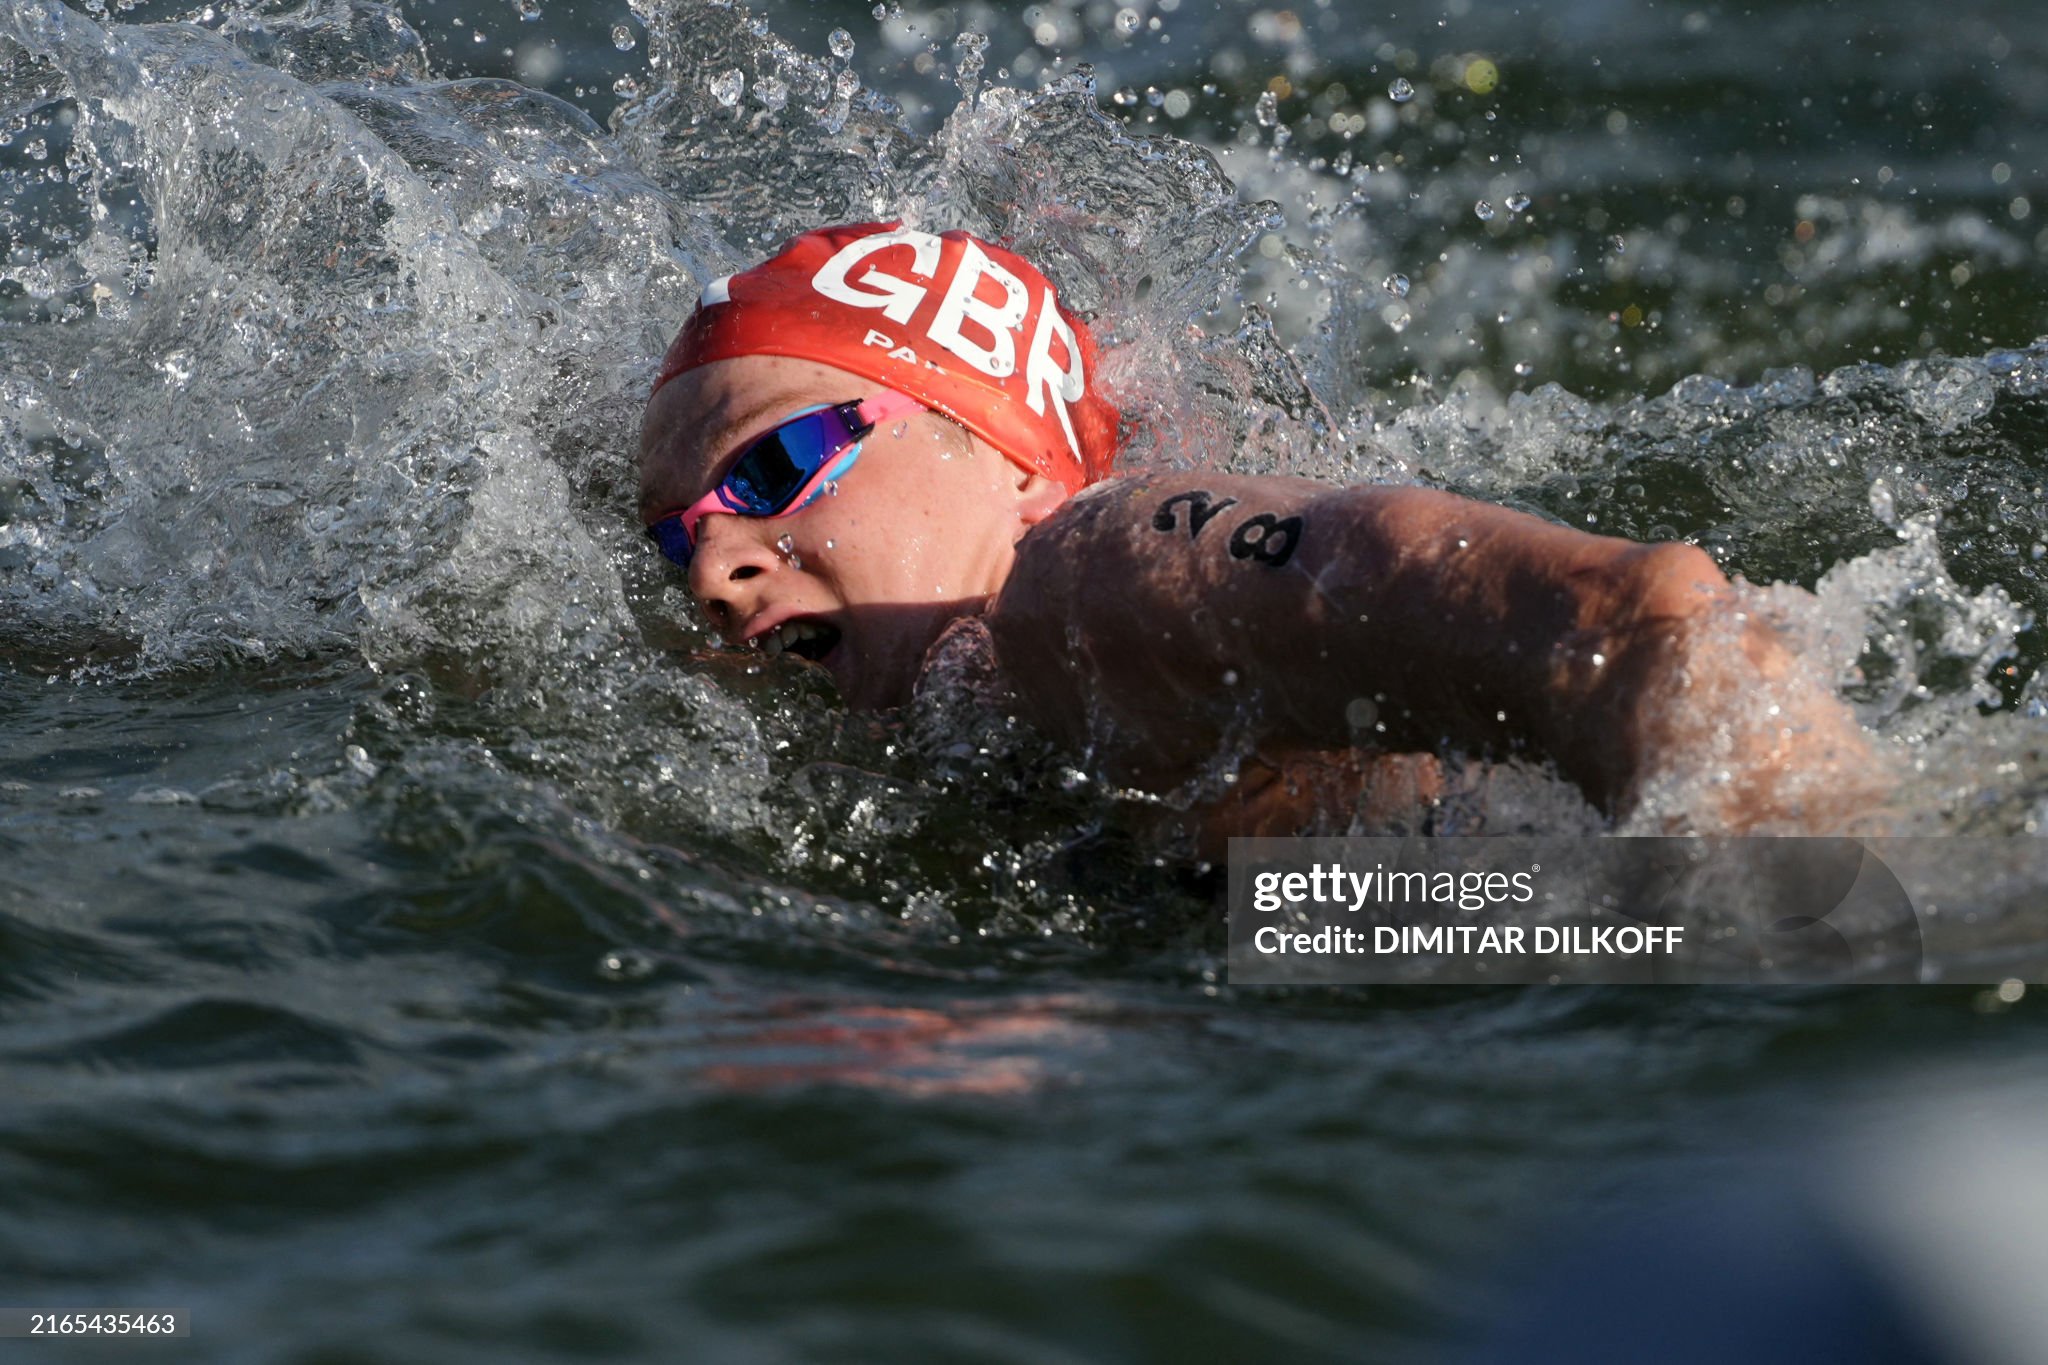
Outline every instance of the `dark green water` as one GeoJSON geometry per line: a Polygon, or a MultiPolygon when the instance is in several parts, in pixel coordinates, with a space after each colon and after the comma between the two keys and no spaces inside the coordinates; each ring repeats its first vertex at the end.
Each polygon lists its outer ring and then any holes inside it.
{"type": "MultiPolygon", "coordinates": [[[[1223,983],[1211,885],[1117,833],[1108,799],[990,719],[936,707],[883,727],[843,719],[809,679],[693,659],[706,639],[631,525],[631,439],[648,369],[704,274],[817,217],[907,205],[997,224],[1085,204],[1132,235],[1091,259],[1137,379],[1166,379],[1147,337],[1201,318],[1183,410],[1243,439],[1222,462],[1423,479],[1629,534],[1691,536],[1750,578],[1820,586],[1823,619],[1855,637],[1865,719],[1921,766],[1906,794],[1931,830],[2036,833],[2044,812],[2040,614],[2048,303],[2048,42],[2029,5],[1555,3],[1415,9],[1133,8],[947,9],[876,22],[863,6],[778,5],[759,34],[716,6],[650,10],[666,59],[625,5],[409,7],[422,40],[338,6],[243,28],[241,50],[172,30],[90,26],[17,0],[7,7],[0,397],[0,1304],[186,1309],[193,1339],[120,1350],[205,1361],[1442,1359],[1495,1314],[1494,1276],[1596,1216],[1742,1183],[1749,1162],[1810,1160],[1925,1110],[1931,1076],[1962,1123],[1981,1092],[2024,1107],[2048,1049],[2037,1006],[1965,989],[1244,992],[1223,983]],[[986,80],[1090,59],[1124,135],[1172,131],[1213,145],[1245,196],[1054,101],[936,142],[959,29],[988,33],[986,80]],[[908,109],[861,98],[824,132],[779,41],[908,109]],[[789,81],[787,108],[717,105],[701,82],[730,68],[789,81]],[[461,76],[523,74],[606,120],[634,76],[620,130],[461,76]],[[1480,54],[1502,73],[1490,98],[1466,83],[1480,54]],[[838,26],[857,40],[851,63],[822,63],[838,26]],[[1268,302],[1285,363],[1244,309],[1268,302]],[[1311,430],[1304,389],[1350,440],[1311,430]]],[[[117,1348],[25,1342],[21,1355],[97,1361],[117,1348]]],[[[1541,784],[1530,808],[1568,825],[1584,811],[1541,784]]]]}

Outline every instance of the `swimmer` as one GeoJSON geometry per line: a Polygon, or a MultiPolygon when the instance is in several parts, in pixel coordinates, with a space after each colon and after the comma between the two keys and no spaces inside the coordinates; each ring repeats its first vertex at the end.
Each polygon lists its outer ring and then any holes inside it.
{"type": "Polygon", "coordinates": [[[763,265],[711,283],[665,357],[642,421],[640,516],[726,643],[821,664],[854,709],[905,704],[940,639],[976,631],[991,645],[1001,686],[1024,716],[1119,783],[1167,790],[1201,772],[1227,744],[1252,746],[1222,817],[1230,833],[1291,833],[1333,808],[1358,812],[1387,790],[1428,802],[1442,791],[1439,752],[1546,759],[1607,815],[1625,819],[1656,792],[1705,773],[1681,818],[1659,810],[1663,828],[1839,830],[1876,789],[1877,758],[1852,714],[1758,617],[1703,550],[1586,534],[1523,513],[1416,486],[1334,486],[1298,478],[1155,472],[1113,477],[1120,417],[1097,387],[1095,342],[1044,275],[1016,254],[969,236],[866,223],[799,234],[763,265]]]}

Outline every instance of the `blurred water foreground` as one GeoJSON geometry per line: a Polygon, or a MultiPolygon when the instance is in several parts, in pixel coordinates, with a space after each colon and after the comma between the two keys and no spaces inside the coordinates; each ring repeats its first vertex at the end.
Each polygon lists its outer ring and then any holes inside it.
{"type": "MultiPolygon", "coordinates": [[[[94,7],[7,0],[0,17],[0,1014],[10,1299],[188,1306],[196,1359],[655,1358],[875,1358],[1428,1357],[1485,1307],[1470,1286],[1514,1231],[1577,1205],[1627,1210],[1652,1175],[1709,1182],[1722,1152],[1806,1143],[1847,1098],[1879,1114],[1900,1067],[2038,1055],[2026,992],[1233,992],[1206,890],[1115,833],[1128,803],[993,717],[937,705],[890,728],[846,719],[801,669],[678,662],[711,642],[633,524],[631,450],[651,366],[699,287],[818,221],[900,215],[1010,238],[1102,326],[1116,395],[1141,424],[1128,461],[1432,483],[1616,534],[1694,539],[1734,574],[1814,589],[1791,623],[1911,773],[1900,794],[1920,833],[2038,834],[2043,815],[2044,332],[2048,39],[2026,6],[1540,4],[1372,10],[1146,3],[985,7],[349,4],[94,7]]],[[[1597,829],[1572,792],[1529,769],[1487,818],[1597,829]]]]}

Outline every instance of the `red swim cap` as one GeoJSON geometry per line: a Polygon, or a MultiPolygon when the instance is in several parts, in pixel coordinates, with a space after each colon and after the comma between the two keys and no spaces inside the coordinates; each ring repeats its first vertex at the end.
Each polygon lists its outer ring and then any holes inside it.
{"type": "Polygon", "coordinates": [[[748,355],[778,355],[814,360],[875,380],[957,420],[1020,465],[1076,490],[1109,474],[1115,451],[1119,413],[1092,387],[1097,353],[1088,326],[1059,303],[1051,282],[1018,255],[959,231],[934,234],[893,224],[862,224],[821,229],[794,236],[773,258],[747,271],[710,282],[664,359],[655,390],[679,374],[712,361],[748,355]]]}

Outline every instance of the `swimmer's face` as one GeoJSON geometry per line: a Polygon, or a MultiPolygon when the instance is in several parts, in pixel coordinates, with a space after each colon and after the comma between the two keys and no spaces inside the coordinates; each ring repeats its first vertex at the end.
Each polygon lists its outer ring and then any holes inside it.
{"type": "MultiPolygon", "coordinates": [[[[951,619],[980,609],[1009,575],[1017,539],[1063,501],[1064,489],[1046,478],[1023,471],[984,441],[932,412],[880,425],[864,439],[858,463],[824,496],[792,515],[770,519],[711,514],[698,523],[689,579],[691,591],[728,644],[771,649],[782,645],[826,666],[850,706],[875,709],[907,700],[926,651],[951,619]]],[[[660,388],[643,414],[640,513],[645,523],[705,496],[745,445],[806,407],[866,399],[885,391],[874,382],[816,362],[786,357],[752,356],[719,361],[688,372],[660,388]]]]}

